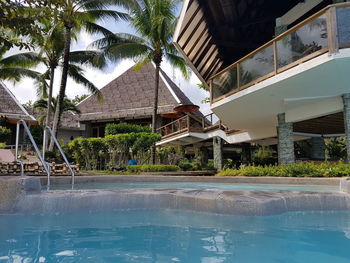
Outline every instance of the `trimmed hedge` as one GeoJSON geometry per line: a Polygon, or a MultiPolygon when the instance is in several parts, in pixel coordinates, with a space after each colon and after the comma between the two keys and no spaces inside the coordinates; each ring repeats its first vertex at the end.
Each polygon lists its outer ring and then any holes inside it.
{"type": "Polygon", "coordinates": [[[172,172],[179,171],[180,169],[178,166],[174,165],[133,165],[131,166],[127,166],[127,171],[130,172],[136,173],[147,172],[172,172]]]}
{"type": "Polygon", "coordinates": [[[105,135],[112,135],[130,133],[151,133],[151,128],[147,126],[135,125],[128,124],[124,123],[119,123],[121,124],[107,124],[105,128],[105,135]]]}
{"type": "Polygon", "coordinates": [[[320,164],[309,162],[304,162],[291,165],[265,166],[266,167],[258,166],[246,166],[239,169],[230,169],[224,170],[218,173],[217,176],[235,176],[258,177],[268,176],[277,177],[350,177],[350,165],[342,163],[331,163],[325,162],[320,164]]]}

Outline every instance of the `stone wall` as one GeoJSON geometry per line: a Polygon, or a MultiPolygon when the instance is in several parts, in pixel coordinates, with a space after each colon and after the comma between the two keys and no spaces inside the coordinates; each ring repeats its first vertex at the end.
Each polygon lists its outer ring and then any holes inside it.
{"type": "Polygon", "coordinates": [[[340,183],[340,191],[347,193],[349,193],[350,195],[350,178],[344,178],[346,179],[342,179],[340,183]]]}
{"type": "MultiPolygon", "coordinates": [[[[0,163],[0,175],[13,175],[20,174],[21,172],[21,167],[20,163],[16,162],[12,162],[10,163],[0,163]]],[[[24,174],[37,175],[41,175],[46,174],[43,165],[40,163],[34,162],[30,162],[32,163],[24,163],[24,174]]],[[[66,165],[67,164],[61,164],[49,163],[50,167],[51,174],[56,175],[67,175],[71,173],[66,165]]],[[[72,165],[72,167],[75,173],[79,173],[79,165],[72,165]]]]}

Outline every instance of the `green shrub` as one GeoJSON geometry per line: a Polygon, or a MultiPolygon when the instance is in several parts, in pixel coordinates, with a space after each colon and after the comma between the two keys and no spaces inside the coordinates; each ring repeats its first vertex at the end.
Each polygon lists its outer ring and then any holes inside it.
{"type": "Polygon", "coordinates": [[[1,126],[0,127],[0,142],[5,142],[10,138],[11,134],[11,130],[8,128],[1,126]]]}
{"type": "Polygon", "coordinates": [[[135,125],[134,125],[123,123],[119,124],[107,124],[105,130],[105,135],[112,135],[130,133],[143,133],[143,132],[147,133],[151,133],[151,128],[147,126],[135,125]]]}
{"type": "Polygon", "coordinates": [[[230,169],[224,170],[218,173],[217,176],[236,176],[259,177],[263,176],[282,177],[350,177],[350,165],[342,163],[333,163],[325,162],[320,164],[309,162],[304,162],[291,165],[265,166],[246,166],[239,169],[230,169]]]}
{"type": "Polygon", "coordinates": [[[192,167],[192,163],[187,159],[184,159],[180,160],[180,161],[178,165],[181,169],[181,170],[186,171],[190,170],[194,167],[192,167]]]}
{"type": "Polygon", "coordinates": [[[134,173],[149,172],[172,172],[179,171],[180,169],[178,166],[174,165],[133,165],[131,166],[127,166],[127,171],[130,172],[134,173]]]}
{"type": "Polygon", "coordinates": [[[216,170],[214,165],[214,161],[213,159],[209,159],[206,165],[203,169],[204,170],[216,170]]]}

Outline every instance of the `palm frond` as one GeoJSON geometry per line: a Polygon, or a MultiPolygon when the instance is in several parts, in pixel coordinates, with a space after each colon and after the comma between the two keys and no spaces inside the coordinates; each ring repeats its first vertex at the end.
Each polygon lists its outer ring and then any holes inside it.
{"type": "Polygon", "coordinates": [[[31,52],[28,52],[24,53],[20,53],[9,56],[0,60],[0,65],[3,69],[5,67],[9,68],[16,67],[27,68],[35,66],[39,64],[42,60],[40,56],[39,57],[37,53],[31,52]]]}
{"type": "Polygon", "coordinates": [[[84,65],[100,69],[105,68],[108,64],[106,60],[105,54],[101,51],[86,50],[82,51],[74,51],[70,53],[70,63],[72,63],[84,65]]]}
{"type": "Polygon", "coordinates": [[[68,75],[77,83],[82,85],[86,87],[91,93],[96,95],[99,101],[102,101],[103,99],[102,94],[98,88],[91,82],[87,79],[85,78],[84,74],[84,70],[78,66],[70,64],[69,67],[68,71],[68,75]]]}
{"type": "Polygon", "coordinates": [[[168,62],[174,67],[180,70],[185,79],[189,79],[190,75],[190,71],[185,62],[183,58],[177,55],[169,53],[166,53],[165,55],[168,62]]]}
{"type": "Polygon", "coordinates": [[[40,78],[41,73],[32,70],[19,68],[0,68],[0,79],[5,80],[9,80],[20,81],[22,77],[27,77],[31,78],[36,79],[40,78]]]}

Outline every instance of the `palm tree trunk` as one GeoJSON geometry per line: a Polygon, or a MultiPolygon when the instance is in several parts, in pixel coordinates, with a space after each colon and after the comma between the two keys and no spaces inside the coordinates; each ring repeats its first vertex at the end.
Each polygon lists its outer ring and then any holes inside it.
{"type": "MultiPolygon", "coordinates": [[[[51,117],[51,109],[53,85],[54,81],[55,69],[56,68],[51,66],[50,69],[50,78],[49,91],[47,105],[47,111],[45,123],[45,127],[49,126],[50,125],[51,117]]],[[[47,148],[47,144],[48,140],[47,135],[47,131],[48,130],[44,129],[44,138],[46,138],[46,139],[43,143],[43,157],[45,154],[45,152],[47,148]]]]}
{"type": "MultiPolygon", "coordinates": [[[[63,64],[62,75],[59,93],[57,100],[54,117],[52,130],[54,135],[57,135],[57,130],[59,125],[61,114],[61,109],[65,95],[67,81],[69,64],[70,51],[71,37],[71,31],[72,27],[66,25],[65,30],[66,28],[65,36],[64,57],[63,64]]],[[[49,148],[52,152],[54,145],[54,141],[52,137],[51,139],[49,148]]]]}
{"type": "MultiPolygon", "coordinates": [[[[154,94],[154,101],[152,119],[152,132],[155,133],[156,133],[157,125],[157,120],[158,102],[159,85],[160,69],[160,63],[156,63],[155,79],[154,94]]],[[[156,153],[154,145],[151,149],[151,164],[155,164],[156,158],[156,153]]]]}

